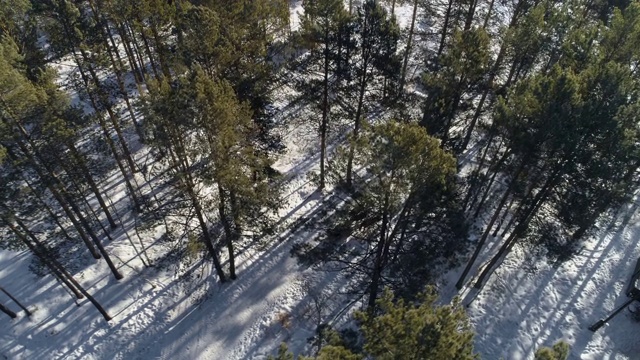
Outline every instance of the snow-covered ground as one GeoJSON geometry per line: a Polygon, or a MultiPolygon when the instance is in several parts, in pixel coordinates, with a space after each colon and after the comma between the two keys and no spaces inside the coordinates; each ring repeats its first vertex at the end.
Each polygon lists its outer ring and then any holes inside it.
{"type": "MultiPolygon", "coordinates": [[[[286,206],[282,211],[284,233],[248,248],[238,257],[238,280],[222,285],[216,282],[210,264],[193,264],[191,280],[177,279],[173,271],[162,267],[144,268],[122,232],[107,246],[126,278],[118,282],[113,279],[103,261],[86,264],[75,273],[80,282],[104,305],[114,318],[107,324],[85,299],[76,303],[50,275],[40,279],[28,270],[31,256],[28,252],[0,251],[0,284],[35,312],[29,319],[20,311],[18,319],[11,321],[5,316],[0,331],[0,356],[13,359],[265,359],[285,340],[295,352],[302,350],[315,329],[312,301],[319,299],[309,294],[333,294],[324,321],[345,308],[344,298],[337,297],[342,283],[335,273],[317,271],[300,266],[290,255],[291,246],[314,235],[310,229],[292,225],[313,221],[314,215],[321,210],[326,196],[315,192],[306,174],[317,168],[313,135],[307,127],[296,125],[286,136],[288,151],[276,165],[287,181],[286,206]]],[[[602,224],[600,233],[587,242],[573,259],[557,267],[550,266],[544,261],[524,264],[522,250],[515,248],[469,308],[469,314],[477,332],[476,349],[484,359],[530,359],[537,348],[563,339],[572,345],[571,359],[640,359],[639,323],[634,321],[626,310],[595,334],[586,328],[625,301],[624,288],[640,251],[640,225],[635,205],[623,208],[616,220],[602,224]]],[[[159,258],[166,249],[160,244],[148,243],[148,252],[151,258],[159,258]]],[[[0,293],[0,301],[17,312],[18,307],[0,293]]],[[[461,269],[455,269],[444,278],[455,279],[461,269]]],[[[442,290],[451,293],[454,280],[442,290]]],[[[477,263],[485,262],[489,254],[484,254],[477,263]]],[[[111,191],[122,192],[121,185],[111,191]]]]}
{"type": "Polygon", "coordinates": [[[628,300],[625,291],[640,253],[640,217],[636,211],[640,199],[636,199],[636,203],[624,208],[616,219],[604,223],[600,232],[584,243],[578,254],[568,261],[558,266],[552,266],[543,260],[529,263],[522,262],[524,249],[515,249],[489,281],[485,288],[469,308],[469,314],[476,330],[476,350],[486,359],[529,359],[540,346],[549,346],[561,339],[572,345],[570,359],[640,359],[640,324],[626,309],[594,334],[588,327],[628,300]]]}
{"type": "MultiPolygon", "coordinates": [[[[318,320],[314,305],[322,301],[324,309],[320,315],[323,321],[341,316],[348,304],[346,296],[339,295],[344,282],[337,273],[319,271],[299,265],[289,253],[293,244],[313,237],[313,231],[303,226],[326,208],[327,196],[316,192],[307,175],[317,167],[316,145],[312,140],[312,130],[296,124],[286,136],[288,151],[275,166],[286,178],[286,205],[282,212],[282,233],[248,247],[238,257],[238,280],[225,284],[218,284],[210,264],[198,262],[191,264],[186,276],[177,278],[173,269],[160,266],[145,268],[121,229],[114,232],[114,241],[104,244],[125,277],[119,281],[114,280],[104,262],[86,260],[73,272],[81,284],[103,304],[114,319],[107,324],[87,300],[76,301],[50,276],[38,277],[29,271],[31,256],[28,252],[0,251],[0,284],[35,312],[29,319],[21,311],[14,321],[0,313],[0,358],[19,359],[264,359],[284,341],[296,352],[305,348],[318,320]]],[[[549,265],[543,260],[524,264],[524,249],[515,248],[467,310],[476,330],[476,349],[484,359],[531,359],[539,346],[549,346],[561,339],[571,344],[571,359],[640,359],[640,322],[634,321],[626,310],[594,334],[586,328],[626,300],[624,289],[640,251],[640,225],[635,203],[624,208],[616,219],[602,224],[600,232],[585,243],[578,255],[560,266],[549,265]]],[[[115,175],[106,179],[104,186],[116,200],[124,195],[124,187],[115,175]]],[[[145,243],[150,258],[159,260],[168,250],[167,245],[153,242],[153,237],[145,243]]],[[[460,267],[444,275],[450,281],[441,289],[451,296],[460,267]]],[[[411,13],[410,6],[404,5],[395,10],[402,25],[406,26],[411,13]]],[[[18,312],[17,306],[0,292],[0,302],[18,312]]],[[[490,254],[486,251],[476,263],[483,264],[490,254]]],[[[301,1],[292,1],[296,13],[301,10],[301,1]]],[[[143,147],[135,154],[139,160],[146,155],[143,147]]],[[[300,21],[295,13],[291,24],[295,28],[300,21]]],[[[129,221],[122,227],[132,229],[129,221]]]]}

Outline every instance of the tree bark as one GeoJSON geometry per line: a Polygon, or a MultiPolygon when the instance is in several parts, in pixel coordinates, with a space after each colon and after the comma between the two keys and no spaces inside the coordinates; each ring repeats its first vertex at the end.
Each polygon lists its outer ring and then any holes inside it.
{"type": "Polygon", "coordinates": [[[54,275],[57,278],[65,284],[71,291],[77,299],[82,299],[84,296],[73,285],[65,274],[66,270],[60,265],[59,267],[54,264],[55,263],[59,265],[56,260],[39,251],[45,249],[39,249],[28,240],[27,235],[37,244],[39,243],[36,237],[31,232],[22,222],[18,222],[19,226],[21,226],[25,232],[25,234],[22,233],[13,225],[12,220],[3,216],[4,219],[10,229],[22,243],[24,243],[32,252],[36,256],[45,264],[54,275]]]}
{"type": "MultiPolygon", "coordinates": [[[[359,97],[356,114],[353,132],[353,141],[357,140],[359,133],[363,108],[364,96],[366,88],[366,79],[368,64],[368,58],[363,61],[363,74],[360,80],[360,84],[359,97]]],[[[352,183],[352,175],[353,161],[355,148],[355,144],[351,143],[349,151],[347,167],[346,172],[346,177],[347,187],[351,188],[353,184],[352,183]]]]}
{"type": "Polygon", "coordinates": [[[453,6],[454,0],[449,0],[446,12],[440,41],[437,52],[436,59],[440,58],[441,55],[444,48],[446,37],[448,30],[451,14],[451,13],[453,6]]]}
{"type": "Polygon", "coordinates": [[[320,138],[321,142],[320,147],[320,180],[319,189],[322,190],[325,186],[325,169],[326,147],[326,141],[328,120],[329,104],[328,94],[329,82],[329,31],[325,27],[324,42],[325,46],[324,51],[323,97],[322,104],[322,117],[320,129],[320,138]]]}
{"type": "Polygon", "coordinates": [[[456,284],[456,288],[460,289],[463,287],[465,279],[483,248],[492,228],[498,217],[504,205],[515,187],[516,179],[524,168],[525,161],[522,161],[521,165],[520,165],[509,186],[503,195],[498,207],[494,213],[481,238],[478,242],[472,256],[469,260],[456,284]]]}
{"type": "Polygon", "coordinates": [[[385,194],[382,212],[382,220],[380,234],[378,243],[376,247],[376,254],[374,268],[372,272],[368,303],[368,311],[373,314],[375,307],[381,279],[384,262],[384,251],[387,246],[387,231],[389,219],[389,193],[385,194]]]}
{"type": "Polygon", "coordinates": [[[118,226],[117,225],[113,218],[111,213],[102,196],[100,191],[89,170],[87,166],[84,158],[78,150],[73,142],[69,142],[67,145],[73,158],[74,158],[82,173],[84,177],[95,196],[109,223],[111,228],[114,229],[118,226]]]}
{"type": "Polygon", "coordinates": [[[489,6],[483,25],[483,29],[486,29],[492,13],[494,6],[494,4],[495,0],[491,0],[489,6]]]}
{"type": "Polygon", "coordinates": [[[464,28],[464,32],[469,31],[473,22],[473,19],[475,12],[477,4],[477,0],[470,0],[469,3],[469,7],[466,16],[464,28]]]}
{"type": "Polygon", "coordinates": [[[548,198],[551,190],[560,176],[560,168],[548,178],[543,187],[538,193],[529,207],[526,213],[522,217],[520,221],[505,243],[501,247],[496,255],[491,260],[480,275],[474,285],[474,288],[481,289],[484,283],[484,280],[493,273],[493,269],[503,256],[508,253],[515,244],[519,238],[526,230],[529,223],[537,211],[548,198]]]}
{"type": "Polygon", "coordinates": [[[31,316],[33,314],[24,306],[13,296],[7,290],[2,287],[0,287],[0,291],[1,291],[4,293],[20,307],[27,315],[27,316],[31,316]]]}
{"type": "MultiPolygon", "coordinates": [[[[407,43],[404,56],[403,65],[401,73],[401,76],[399,88],[399,95],[403,95],[406,78],[406,74],[409,58],[411,53],[413,34],[414,36],[414,29],[417,16],[418,4],[418,0],[414,0],[412,17],[409,31],[407,43]]],[[[396,1],[394,0],[394,5],[396,1]]]]}
{"type": "Polygon", "coordinates": [[[218,207],[219,214],[225,233],[225,241],[228,252],[230,269],[229,268],[230,273],[229,277],[233,280],[237,279],[236,278],[235,269],[235,262],[234,245],[235,235],[233,230],[228,216],[226,212],[227,201],[226,197],[227,197],[226,193],[222,186],[218,183],[219,198],[218,207]]]}
{"type": "Polygon", "coordinates": [[[17,316],[18,315],[9,309],[10,308],[5,307],[1,302],[0,305],[0,310],[9,316],[13,319],[15,319],[17,316]]]}

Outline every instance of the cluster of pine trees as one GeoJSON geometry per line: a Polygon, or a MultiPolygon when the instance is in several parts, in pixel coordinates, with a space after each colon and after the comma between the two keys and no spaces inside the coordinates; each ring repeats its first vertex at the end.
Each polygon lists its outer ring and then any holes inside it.
{"type": "Polygon", "coordinates": [[[280,181],[271,167],[285,147],[275,129],[274,89],[284,86],[295,90],[319,136],[319,188],[346,195],[346,200],[316,248],[303,250],[307,258],[338,263],[358,277],[372,318],[383,288],[389,287],[402,297],[414,298],[442,264],[452,261],[465,246],[468,225],[484,214],[489,219],[456,286],[462,289],[489,237],[500,235],[500,246],[473,284],[480,288],[510,250],[518,244],[537,244],[563,255],[593,230],[596,222],[626,200],[637,185],[640,156],[639,108],[640,2],[620,0],[442,0],[304,0],[299,29],[292,30],[288,0],[123,1],[119,0],[0,0],[0,195],[1,246],[30,250],[52,274],[78,298],[87,297],[109,321],[110,316],[72,276],[62,249],[79,246],[91,257],[105,260],[117,280],[123,277],[103,244],[117,228],[133,221],[136,235],[126,237],[145,265],[151,264],[140,229],[152,222],[163,222],[166,234],[182,248],[202,249],[211,260],[221,283],[236,278],[235,259],[238,246],[273,228],[274,213],[281,207],[280,181]],[[395,12],[399,5],[409,5],[411,15],[406,27],[399,27],[395,12]],[[49,64],[61,61],[72,65],[69,74],[61,78],[49,64]],[[140,143],[155,159],[150,167],[135,156],[140,143]],[[346,142],[331,136],[346,124],[350,129],[346,142]],[[107,185],[120,182],[125,195],[115,194],[107,185]]]}

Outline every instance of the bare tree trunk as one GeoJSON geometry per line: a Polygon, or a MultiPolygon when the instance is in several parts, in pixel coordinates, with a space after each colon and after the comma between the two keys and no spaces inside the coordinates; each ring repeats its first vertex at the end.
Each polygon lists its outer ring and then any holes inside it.
{"type": "Polygon", "coordinates": [[[485,17],[485,19],[483,25],[483,29],[486,29],[492,13],[494,6],[494,4],[495,0],[491,0],[489,6],[488,11],[485,17]]]}
{"type": "Polygon", "coordinates": [[[320,138],[321,142],[320,147],[320,180],[319,189],[322,190],[325,186],[325,169],[326,147],[327,128],[328,124],[329,102],[329,61],[329,33],[328,29],[325,29],[324,40],[325,45],[324,52],[324,68],[322,108],[322,117],[320,129],[320,138]]]}
{"type": "Polygon", "coordinates": [[[0,310],[9,316],[13,319],[15,319],[17,316],[18,315],[9,309],[10,308],[5,307],[1,302],[0,305],[0,310]]]}
{"type": "Polygon", "coordinates": [[[172,158],[173,163],[181,170],[186,191],[193,206],[195,214],[202,232],[203,240],[212,258],[216,272],[222,284],[227,280],[223,270],[216,251],[213,245],[213,240],[211,237],[204,215],[200,201],[196,195],[194,182],[191,176],[189,163],[185,156],[181,153],[180,155],[175,154],[170,148],[169,152],[172,158]]]}
{"type": "Polygon", "coordinates": [[[377,296],[379,289],[384,263],[384,250],[389,240],[387,237],[387,232],[389,220],[389,194],[387,193],[384,199],[384,203],[382,211],[382,221],[378,243],[376,246],[376,251],[374,268],[372,272],[368,303],[368,310],[371,314],[375,308],[377,296]]]}
{"type": "Polygon", "coordinates": [[[56,214],[46,202],[42,197],[42,195],[31,183],[24,174],[21,173],[21,177],[26,184],[29,188],[31,192],[36,198],[41,205],[47,212],[52,219],[61,231],[63,235],[68,241],[73,242],[74,240],[67,231],[61,222],[56,214]]]}
{"type": "Polygon", "coordinates": [[[470,0],[469,3],[469,7],[467,12],[466,17],[464,28],[464,32],[469,31],[473,22],[474,17],[477,4],[477,0],[470,0]]]}
{"type": "MultiPolygon", "coordinates": [[[[418,0],[414,0],[412,18],[408,35],[408,38],[404,56],[403,64],[399,88],[399,94],[402,95],[404,91],[404,89],[406,78],[406,74],[408,63],[410,57],[412,45],[412,41],[414,33],[414,28],[417,16],[418,4],[418,0]]],[[[395,0],[394,1],[395,6],[395,0]]]]}
{"type": "Polygon", "coordinates": [[[135,56],[134,51],[132,47],[131,40],[128,35],[122,24],[116,21],[116,28],[126,53],[129,66],[134,76],[139,89],[141,84],[145,81],[143,72],[140,68],[135,56]]]}
{"type": "Polygon", "coordinates": [[[475,251],[469,260],[456,284],[456,288],[460,289],[463,287],[465,279],[483,248],[492,228],[498,217],[504,205],[509,197],[515,186],[517,176],[523,171],[525,162],[523,160],[520,166],[513,178],[509,186],[503,195],[498,207],[494,213],[482,236],[476,245],[475,251]]]}
{"type": "Polygon", "coordinates": [[[90,0],[89,3],[92,9],[92,13],[94,14],[94,18],[98,25],[102,34],[103,40],[110,60],[112,64],[117,83],[126,105],[128,111],[141,142],[144,142],[144,134],[133,109],[126,86],[125,82],[122,76],[122,72],[124,68],[124,65],[121,59],[118,48],[111,34],[108,23],[102,18],[98,17],[98,11],[95,7],[92,0],[90,0]]]}
{"type": "MultiPolygon", "coordinates": [[[[475,219],[479,216],[480,211],[482,211],[484,204],[488,198],[488,196],[493,185],[496,177],[500,170],[500,167],[507,157],[507,153],[505,153],[498,162],[488,183],[485,188],[480,201],[472,218],[475,219]]],[[[474,206],[477,199],[477,193],[470,206],[470,210],[474,206]]]]}
{"type": "Polygon", "coordinates": [[[5,289],[2,287],[0,287],[0,291],[1,291],[4,293],[20,307],[27,315],[27,316],[31,316],[33,314],[24,306],[13,296],[5,289]]]}
{"type": "Polygon", "coordinates": [[[226,193],[222,186],[218,183],[219,198],[218,207],[219,215],[221,223],[222,222],[225,233],[225,242],[228,252],[230,269],[230,276],[229,276],[232,280],[236,280],[235,267],[235,263],[234,244],[235,236],[230,223],[229,218],[226,212],[226,193]]]}
{"type": "MultiPolygon", "coordinates": [[[[44,245],[34,236],[30,232],[27,233],[36,245],[30,243],[23,235],[22,241],[40,258],[47,264],[48,263],[49,268],[53,270],[55,268],[58,272],[62,274],[61,279],[65,282],[69,282],[74,285],[69,287],[76,293],[78,291],[87,298],[102,315],[106,321],[110,321],[111,318],[101,305],[93,298],[55,258],[49,257],[39,251],[38,248],[45,249],[44,245]]],[[[23,229],[27,229],[25,224],[23,224],[16,216],[15,220],[23,229]]]]}
{"type": "MultiPolygon", "coordinates": [[[[83,242],[94,258],[95,259],[100,259],[101,257],[92,244],[79,221],[71,210],[66,200],[62,197],[54,184],[46,180],[53,176],[53,174],[47,175],[38,163],[36,154],[35,156],[24,143],[23,141],[16,141],[16,143],[21,150],[25,155],[40,179],[43,181],[70,220],[80,236],[83,242]]],[[[15,161],[19,160],[18,156],[11,151],[8,151],[9,156],[15,161]]],[[[25,130],[18,124],[15,125],[20,129],[24,138],[26,135],[25,130]]]]}
{"type": "MultiPolygon", "coordinates": [[[[77,149],[72,141],[67,144],[73,158],[74,158],[82,173],[89,186],[94,194],[110,225],[112,229],[116,229],[117,225],[112,216],[109,209],[104,200],[99,189],[90,172],[87,166],[84,158],[77,149]]],[[[60,158],[62,164],[66,163],[60,158]]]]}
{"type": "Polygon", "coordinates": [[[449,0],[446,12],[440,41],[439,46],[437,52],[436,58],[440,58],[441,55],[444,48],[446,37],[448,30],[451,14],[451,12],[453,8],[454,0],[449,0]]]}
{"type": "Polygon", "coordinates": [[[526,230],[531,220],[540,207],[548,198],[551,192],[551,190],[560,176],[561,169],[559,167],[547,180],[542,188],[537,194],[526,212],[522,217],[520,221],[505,243],[501,247],[496,255],[491,260],[480,275],[474,285],[474,288],[481,289],[484,283],[484,280],[493,273],[493,269],[503,256],[507,254],[512,248],[520,237],[526,230]]]}
{"type": "MultiPolygon", "coordinates": [[[[368,63],[365,59],[363,66],[363,75],[360,80],[360,84],[359,97],[355,119],[354,128],[352,134],[354,142],[358,137],[360,128],[363,109],[364,103],[363,105],[366,86],[366,79],[368,63]]],[[[348,188],[352,187],[352,173],[354,153],[355,149],[353,143],[351,143],[349,151],[348,160],[346,172],[346,184],[348,188]]]]}
{"type": "Polygon", "coordinates": [[[65,274],[66,270],[60,266],[56,266],[57,261],[46,254],[39,251],[45,249],[39,249],[28,240],[27,236],[33,240],[35,244],[38,244],[38,240],[21,221],[17,223],[23,228],[24,234],[17,229],[12,223],[12,219],[4,218],[5,221],[10,229],[22,243],[24,243],[32,252],[36,256],[41,260],[54,275],[57,278],[68,287],[77,299],[81,299],[84,297],[73,285],[65,274]]]}

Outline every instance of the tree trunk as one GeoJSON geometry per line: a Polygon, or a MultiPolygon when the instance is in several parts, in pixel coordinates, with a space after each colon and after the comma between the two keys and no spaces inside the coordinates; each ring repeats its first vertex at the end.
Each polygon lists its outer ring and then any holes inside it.
{"type": "Polygon", "coordinates": [[[116,22],[116,29],[123,44],[129,65],[130,68],[134,75],[138,88],[145,81],[144,77],[143,72],[140,68],[137,62],[131,42],[131,40],[126,32],[123,26],[120,22],[116,22]]]}
{"type": "Polygon", "coordinates": [[[15,319],[17,316],[18,315],[9,309],[10,308],[5,307],[1,302],[0,305],[0,310],[9,316],[13,319],[15,319]]]}
{"type": "Polygon", "coordinates": [[[74,158],[87,182],[88,183],[107,219],[112,229],[116,229],[117,225],[112,216],[101,194],[99,189],[92,176],[87,166],[84,158],[74,145],[73,142],[69,142],[67,145],[73,158],[74,158]]]}
{"type": "MultiPolygon", "coordinates": [[[[366,80],[368,64],[368,59],[363,59],[363,74],[360,80],[360,84],[359,97],[356,114],[353,133],[353,141],[356,141],[358,137],[361,120],[363,109],[364,103],[363,105],[367,81],[366,80]]],[[[352,174],[353,162],[355,147],[354,143],[351,143],[349,151],[347,167],[346,172],[346,177],[347,187],[352,188],[352,174]]]]}
{"type": "Polygon", "coordinates": [[[164,45],[158,32],[157,25],[154,21],[150,21],[150,28],[156,47],[156,51],[159,57],[160,67],[165,78],[170,82],[171,82],[172,77],[168,66],[168,62],[166,58],[166,50],[164,45]]]}
{"type": "Polygon", "coordinates": [[[21,233],[13,224],[11,219],[4,217],[4,219],[10,229],[22,243],[24,243],[32,252],[36,256],[45,264],[54,275],[68,287],[77,299],[82,299],[83,295],[73,285],[67,278],[71,275],[65,272],[67,271],[61,266],[57,266],[58,262],[53,258],[49,257],[46,253],[42,253],[43,248],[39,249],[28,240],[27,236],[33,240],[35,244],[39,244],[39,242],[35,236],[31,232],[21,221],[18,222],[19,226],[25,231],[25,234],[21,233]]]}
{"type": "Polygon", "coordinates": [[[191,201],[202,232],[203,240],[213,260],[216,271],[221,283],[226,282],[226,278],[215,249],[213,246],[213,242],[203,212],[200,202],[195,192],[195,185],[191,177],[190,168],[188,161],[183,154],[177,155],[170,151],[174,164],[181,169],[182,175],[184,179],[183,183],[185,184],[187,194],[191,201]]]}
{"type": "Polygon", "coordinates": [[[324,51],[324,69],[323,88],[322,111],[322,117],[320,129],[320,138],[321,142],[320,147],[320,180],[319,189],[322,190],[325,186],[325,169],[326,147],[326,142],[329,105],[328,92],[329,84],[329,33],[328,29],[325,29],[325,33],[324,42],[325,46],[324,51]]]}
{"type": "Polygon", "coordinates": [[[446,37],[448,30],[451,14],[453,7],[454,0],[449,0],[446,12],[440,41],[436,56],[437,60],[441,55],[444,48],[446,37]]]}
{"type": "Polygon", "coordinates": [[[27,316],[31,316],[33,314],[24,306],[13,296],[5,289],[2,287],[0,287],[0,291],[1,291],[4,293],[12,300],[23,310],[24,310],[27,315],[27,316]]]}
{"type": "Polygon", "coordinates": [[[486,29],[492,13],[494,6],[494,4],[495,0],[491,0],[489,6],[483,25],[483,29],[486,29]]]}
{"type": "MultiPolygon", "coordinates": [[[[489,137],[480,154],[480,160],[478,164],[475,168],[470,177],[469,181],[469,188],[462,203],[462,208],[465,210],[471,210],[471,206],[467,206],[469,205],[469,201],[475,192],[477,199],[477,192],[476,190],[479,186],[477,182],[478,181],[480,172],[484,166],[487,156],[489,150],[496,133],[493,124],[489,132],[489,137]]],[[[475,204],[475,198],[474,201],[475,204]]]]}
{"type": "MultiPolygon", "coordinates": [[[[485,202],[488,198],[492,186],[494,182],[496,177],[500,170],[500,166],[506,161],[507,156],[510,152],[506,152],[500,159],[496,165],[493,173],[487,185],[486,186],[480,201],[472,218],[475,219],[479,216],[479,214],[482,209],[485,202]]],[[[477,199],[477,195],[475,196],[470,206],[470,210],[474,206],[477,199]]]]}
{"type": "Polygon", "coordinates": [[[382,221],[379,239],[376,249],[376,254],[374,268],[372,272],[370,290],[369,288],[368,310],[371,314],[374,311],[382,274],[384,262],[384,251],[387,246],[387,231],[389,219],[389,195],[387,191],[384,199],[384,203],[382,211],[382,221]]]}
{"type": "MultiPolygon", "coordinates": [[[[22,141],[15,141],[25,155],[40,178],[45,184],[61,207],[74,226],[83,242],[94,258],[95,259],[100,259],[101,257],[87,236],[82,226],[76,218],[74,214],[70,209],[65,199],[60,194],[55,185],[48,181],[52,174],[48,176],[38,163],[37,158],[22,141]]],[[[9,156],[15,161],[20,160],[13,152],[8,151],[9,156]]],[[[19,124],[15,125],[22,130],[21,132],[24,138],[26,136],[25,131],[19,124]]]]}
{"type": "Polygon", "coordinates": [[[513,178],[509,186],[503,195],[498,207],[494,213],[481,238],[478,242],[472,256],[469,260],[456,284],[456,288],[460,289],[463,287],[465,279],[483,248],[492,228],[498,217],[502,209],[514,188],[515,187],[516,179],[524,168],[525,163],[523,160],[520,166],[513,178]]]}
{"type": "Polygon", "coordinates": [[[100,101],[106,110],[110,120],[118,138],[118,140],[123,151],[123,156],[127,163],[132,174],[136,174],[137,169],[129,148],[123,134],[122,129],[119,123],[119,120],[114,111],[111,103],[104,93],[100,82],[96,72],[91,63],[91,60],[88,56],[85,51],[81,50],[81,54],[84,61],[88,63],[88,70],[96,87],[100,101]]]}
{"type": "MultiPolygon", "coordinates": [[[[89,90],[89,81],[82,67],[79,67],[80,73],[88,93],[90,101],[96,113],[96,117],[98,121],[106,142],[110,149],[116,161],[116,163],[122,175],[132,201],[134,204],[134,208],[136,212],[141,212],[142,208],[139,202],[134,189],[129,179],[129,175],[122,163],[122,158],[110,134],[105,121],[103,117],[100,113],[100,111],[96,101],[93,95],[89,90]]],[[[74,56],[78,65],[80,61],[77,57],[74,51],[74,56]]]]}
{"type": "MultiPolygon", "coordinates": [[[[399,93],[400,97],[403,93],[406,79],[406,74],[408,63],[409,58],[411,53],[412,43],[414,32],[415,23],[417,16],[418,4],[418,0],[414,0],[412,17],[409,31],[407,43],[404,56],[403,65],[401,73],[401,76],[399,88],[399,93]]],[[[396,1],[394,0],[394,5],[396,1]]]]}
{"type": "MultiPolygon", "coordinates": [[[[482,112],[484,103],[489,93],[493,87],[493,84],[501,66],[506,50],[506,45],[503,41],[494,65],[489,73],[489,77],[486,88],[482,95],[464,139],[461,151],[464,151],[468,145],[473,131],[482,112]]],[[[519,0],[516,6],[508,27],[510,29],[516,25],[521,13],[524,0],[519,0]]],[[[489,9],[483,28],[486,28],[495,0],[491,0],[489,9]]],[[[473,2],[478,0],[470,0],[473,2]]]]}
{"type": "Polygon", "coordinates": [[[470,0],[469,3],[469,7],[467,12],[466,17],[464,28],[465,32],[469,31],[473,22],[473,20],[477,4],[477,0],[470,0]]]}
{"type": "Polygon", "coordinates": [[[144,142],[144,135],[140,125],[136,118],[135,113],[131,105],[130,100],[122,74],[122,69],[124,69],[124,65],[120,57],[119,51],[111,34],[108,23],[104,18],[98,15],[100,11],[96,8],[93,0],[89,0],[89,4],[91,8],[94,19],[101,33],[104,44],[113,69],[120,92],[125,102],[128,111],[141,142],[144,142]]]}
{"type": "Polygon", "coordinates": [[[64,237],[70,242],[74,242],[74,240],[67,231],[61,222],[56,214],[46,202],[42,197],[42,195],[21,172],[21,177],[27,185],[31,192],[36,198],[42,207],[44,208],[55,223],[60,229],[64,237]]]}
{"type": "Polygon", "coordinates": [[[538,193],[519,223],[509,237],[501,247],[496,255],[491,260],[480,275],[474,285],[474,288],[481,289],[486,278],[493,273],[493,269],[503,256],[507,254],[515,244],[519,238],[526,230],[529,223],[537,211],[548,198],[551,190],[559,178],[560,170],[558,170],[553,174],[552,174],[543,187],[538,193]]]}
{"type": "Polygon", "coordinates": [[[225,241],[228,252],[230,269],[230,277],[232,280],[236,280],[235,267],[235,262],[234,245],[235,235],[232,229],[230,221],[228,216],[226,212],[226,196],[227,196],[225,191],[218,182],[219,199],[218,206],[219,215],[225,232],[225,241]]]}
{"type": "MultiPolygon", "coordinates": [[[[109,255],[104,248],[101,243],[101,242],[92,230],[90,225],[82,215],[80,210],[75,202],[71,201],[70,200],[70,204],[73,210],[78,216],[80,222],[88,233],[91,238],[98,249],[98,250],[107,263],[107,264],[110,269],[116,280],[122,280],[123,276],[118,270],[112,261],[109,255]]],[[[62,195],[69,201],[70,199],[68,194],[62,195]]]]}
{"type": "MultiPolygon", "coordinates": [[[[505,209],[501,218],[493,233],[492,234],[493,237],[496,237],[502,225],[505,221],[511,210],[516,199],[513,195],[510,201],[505,209]]],[[[506,226],[509,227],[509,225],[506,226]]]]}

